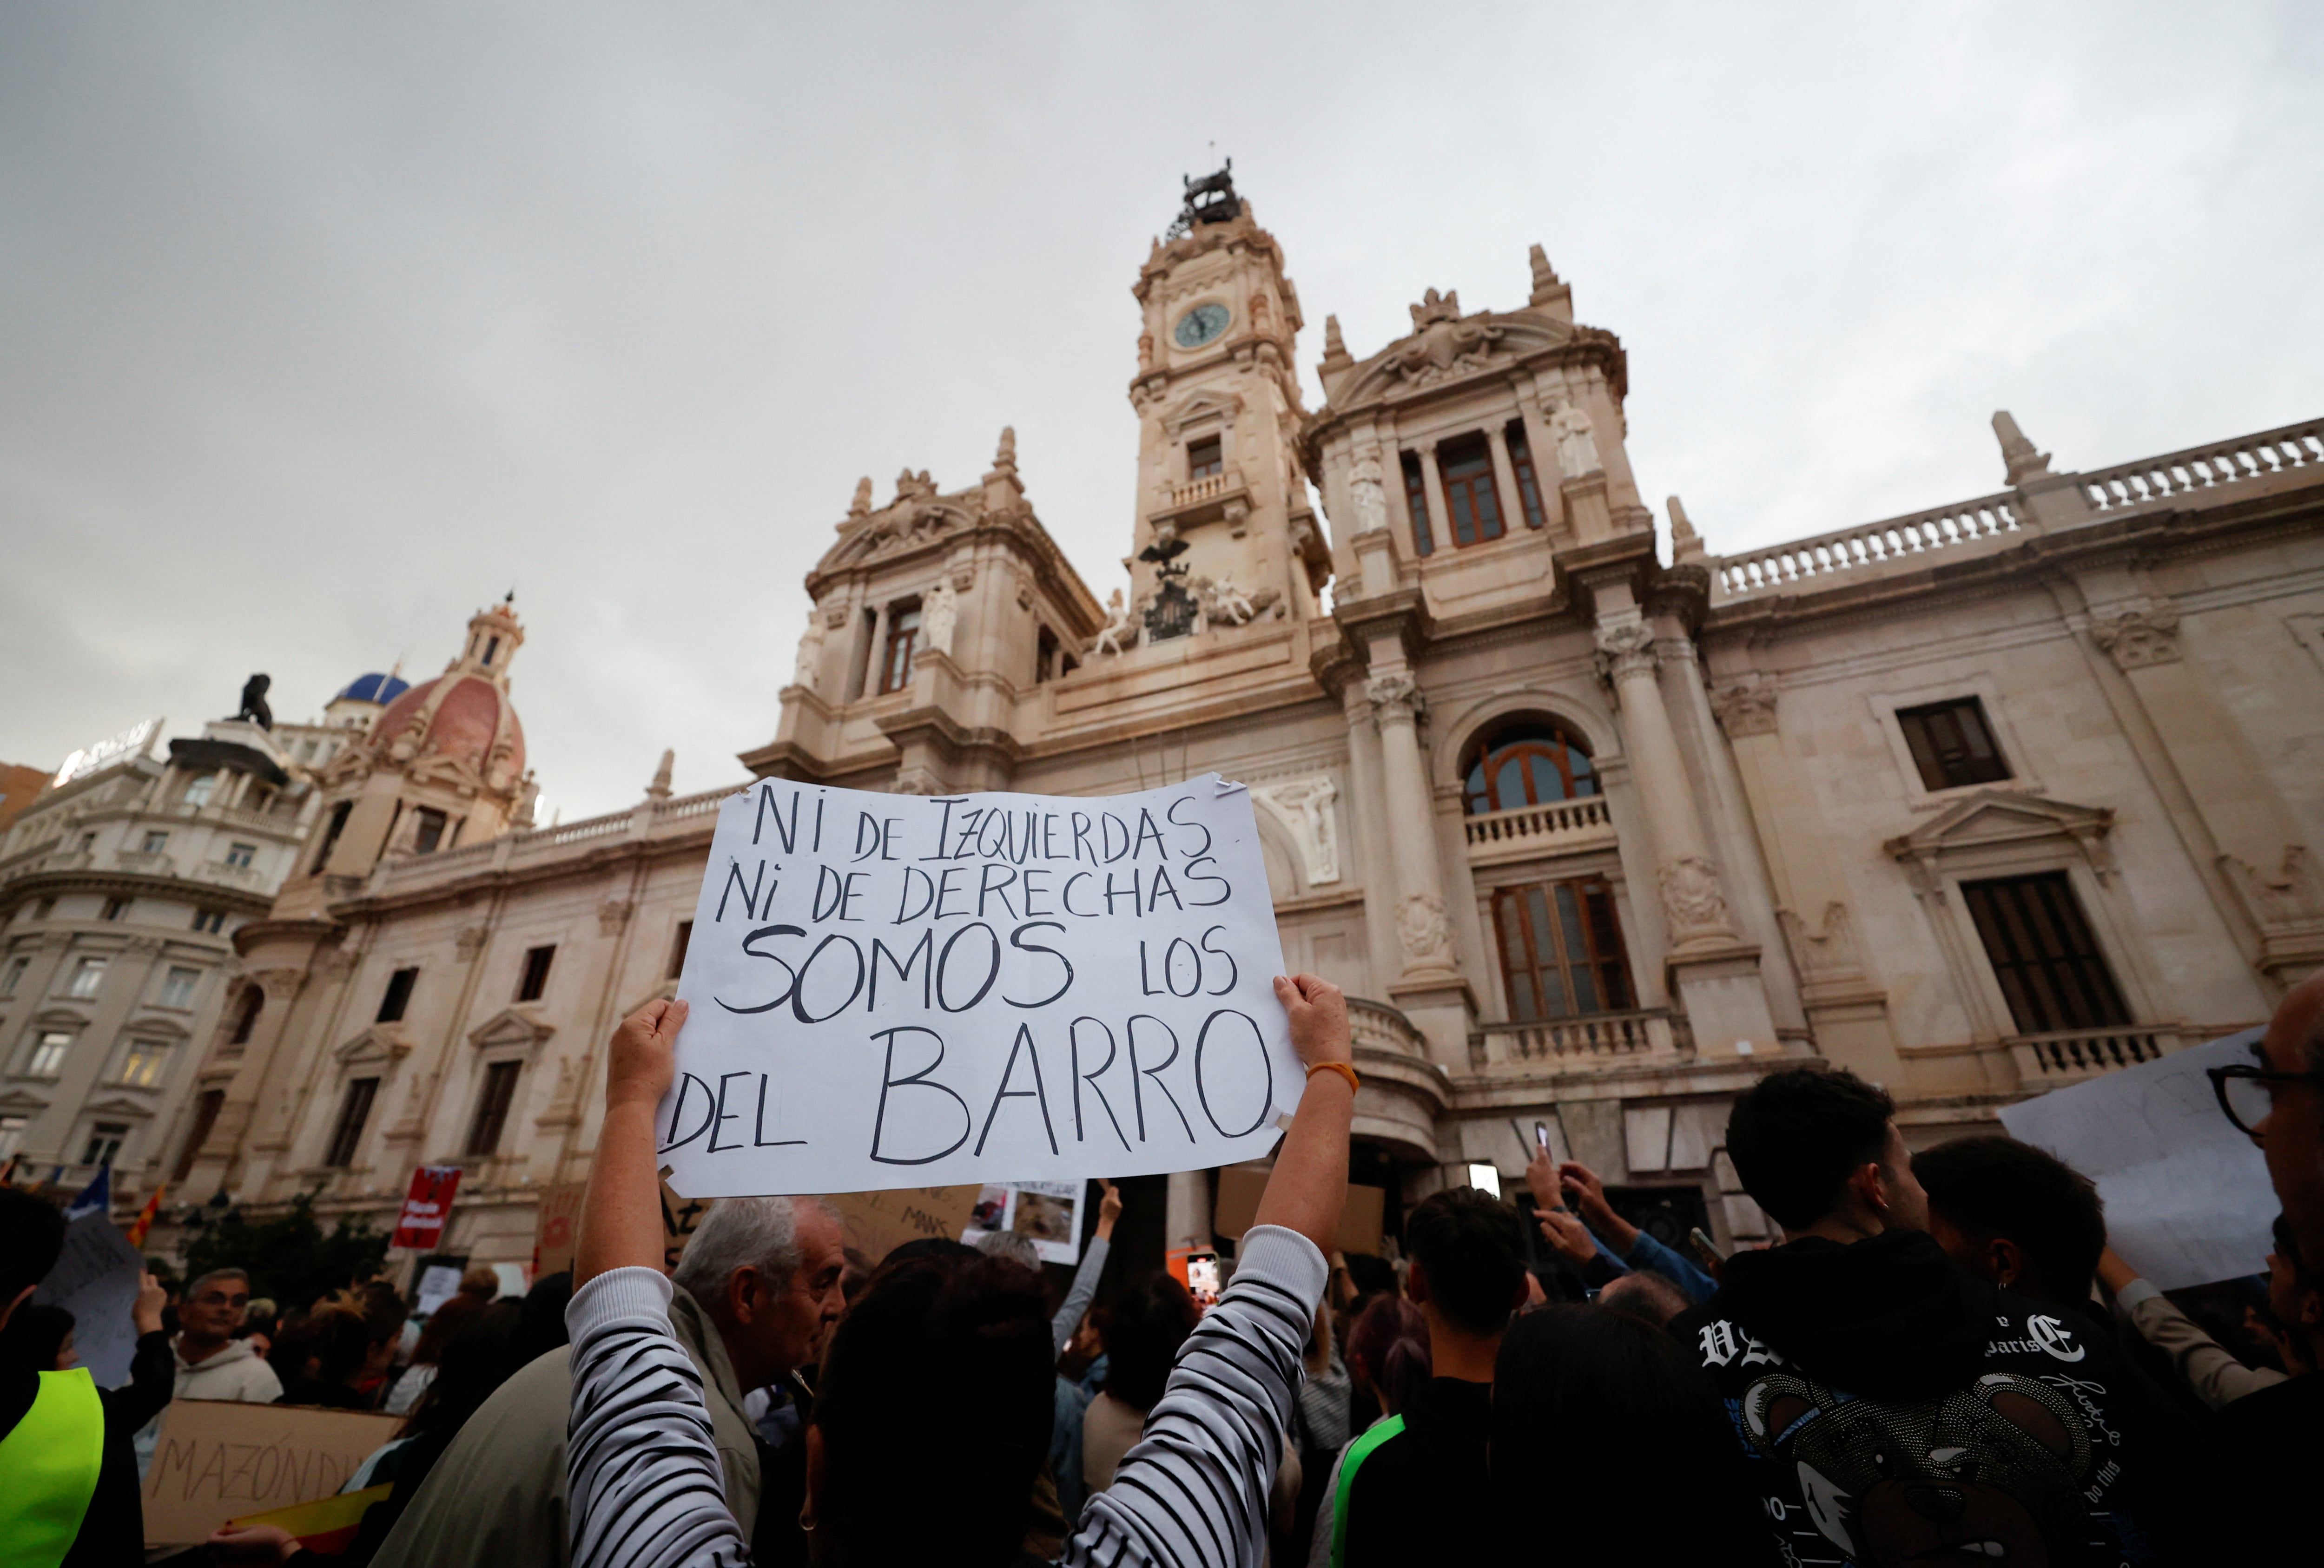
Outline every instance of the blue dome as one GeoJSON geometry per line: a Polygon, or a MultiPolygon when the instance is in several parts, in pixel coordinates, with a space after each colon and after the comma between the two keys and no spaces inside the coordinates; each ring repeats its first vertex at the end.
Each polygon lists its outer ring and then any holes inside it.
{"type": "Polygon", "coordinates": [[[334,700],[355,700],[385,705],[410,688],[409,683],[392,675],[374,672],[359,676],[337,696],[334,700]]]}

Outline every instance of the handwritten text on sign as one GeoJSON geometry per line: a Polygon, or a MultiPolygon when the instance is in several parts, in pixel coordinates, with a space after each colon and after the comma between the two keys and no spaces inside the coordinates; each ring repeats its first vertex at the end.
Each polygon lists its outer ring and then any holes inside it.
{"type": "Polygon", "coordinates": [[[862,1191],[900,1186],[1164,1173],[1262,1156],[1304,1087],[1271,982],[1283,963],[1248,791],[1208,774],[1175,787],[1103,799],[988,794],[923,798],[763,781],[723,804],[678,992],[693,1010],[679,1043],[678,1080],[659,1112],[660,1144],[675,1188],[690,1196],[862,1191]]]}

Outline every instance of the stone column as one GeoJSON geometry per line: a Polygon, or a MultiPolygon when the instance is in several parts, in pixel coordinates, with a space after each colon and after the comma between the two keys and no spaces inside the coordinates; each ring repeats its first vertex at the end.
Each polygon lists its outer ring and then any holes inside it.
{"type": "Polygon", "coordinates": [[[1372,676],[1365,687],[1380,745],[1382,797],[1388,820],[1394,881],[1394,927],[1401,974],[1388,988],[1390,995],[1430,1042],[1432,1055],[1451,1071],[1465,1070],[1474,1002],[1459,964],[1437,858],[1434,807],[1417,728],[1425,702],[1409,669],[1391,668],[1372,676]]]}
{"type": "Polygon", "coordinates": [[[1487,435],[1494,471],[1505,532],[1523,531],[1526,527],[1523,501],[1508,447],[1504,424],[1497,422],[1488,427],[1487,435]]]}
{"type": "Polygon", "coordinates": [[[1431,514],[1429,521],[1431,540],[1435,549],[1450,549],[1455,546],[1449,504],[1443,484],[1436,455],[1436,442],[1432,439],[1417,448],[1424,478],[1424,496],[1431,514]]]}
{"type": "Polygon", "coordinates": [[[1660,690],[1653,633],[1633,605],[1600,613],[1596,636],[1602,663],[1618,693],[1622,732],[1654,845],[1655,881],[1670,943],[1666,960],[1680,1004],[1694,1028],[1699,1055],[1709,1056],[1773,1052],[1780,1048],[1758,972],[1758,949],[1738,942],[1703,834],[1687,770],[1660,690]]]}

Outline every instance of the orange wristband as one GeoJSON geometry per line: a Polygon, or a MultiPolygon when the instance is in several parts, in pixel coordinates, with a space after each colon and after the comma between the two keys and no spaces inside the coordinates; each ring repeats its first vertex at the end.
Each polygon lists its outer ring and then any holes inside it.
{"type": "Polygon", "coordinates": [[[1345,1078],[1352,1092],[1360,1089],[1360,1084],[1357,1072],[1350,1064],[1340,1062],[1324,1062],[1314,1065],[1307,1069],[1306,1076],[1311,1080],[1315,1074],[1322,1072],[1331,1072],[1338,1074],[1345,1078]]]}

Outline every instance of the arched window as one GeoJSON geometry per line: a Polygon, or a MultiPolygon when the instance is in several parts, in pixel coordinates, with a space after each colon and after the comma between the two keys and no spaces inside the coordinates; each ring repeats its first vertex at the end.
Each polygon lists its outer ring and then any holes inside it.
{"type": "Polygon", "coordinates": [[[1471,816],[1600,794],[1599,781],[1587,746],[1577,735],[1554,721],[1530,720],[1497,730],[1472,750],[1465,772],[1466,813],[1471,816]]]}

